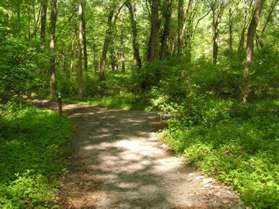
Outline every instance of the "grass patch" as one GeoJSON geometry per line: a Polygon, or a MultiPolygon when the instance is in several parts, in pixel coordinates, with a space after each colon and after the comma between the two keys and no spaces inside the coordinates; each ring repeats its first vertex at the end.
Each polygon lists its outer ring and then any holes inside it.
{"type": "Polygon", "coordinates": [[[67,162],[65,156],[70,152],[69,140],[71,133],[71,124],[68,119],[60,117],[54,112],[46,110],[41,110],[31,107],[27,107],[21,110],[11,111],[6,111],[0,121],[0,208],[11,209],[34,208],[51,208],[55,207],[55,203],[50,203],[56,190],[58,177],[65,170],[67,162]]]}
{"type": "MultiPolygon", "coordinates": [[[[278,101],[258,101],[252,104],[244,106],[240,105],[232,106],[226,111],[230,117],[224,117],[216,122],[216,116],[213,124],[208,115],[206,115],[207,121],[210,121],[210,125],[206,125],[203,121],[192,126],[180,120],[174,120],[170,122],[169,128],[162,132],[163,139],[172,149],[190,159],[192,163],[196,165],[206,172],[217,177],[220,180],[232,186],[239,192],[244,203],[253,208],[268,208],[279,209],[279,118],[278,109],[279,111],[278,101]]],[[[201,108],[199,114],[204,110],[201,108]]],[[[220,109],[224,113],[224,109],[220,109]]]]}

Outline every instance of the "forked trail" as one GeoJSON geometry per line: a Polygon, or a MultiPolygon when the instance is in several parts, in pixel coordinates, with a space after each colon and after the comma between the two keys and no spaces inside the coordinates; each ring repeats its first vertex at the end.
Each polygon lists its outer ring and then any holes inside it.
{"type": "Polygon", "coordinates": [[[166,147],[162,144],[155,133],[161,126],[157,115],[153,113],[147,113],[140,111],[134,111],[114,110],[90,106],[72,105],[65,106],[68,115],[73,121],[75,125],[75,135],[73,141],[73,145],[75,149],[74,155],[72,159],[72,166],[69,174],[64,177],[60,195],[65,203],[65,208],[130,209],[172,209],[179,208],[183,209],[188,208],[238,208],[239,198],[232,190],[201,174],[181,159],[168,152],[166,147]]]}

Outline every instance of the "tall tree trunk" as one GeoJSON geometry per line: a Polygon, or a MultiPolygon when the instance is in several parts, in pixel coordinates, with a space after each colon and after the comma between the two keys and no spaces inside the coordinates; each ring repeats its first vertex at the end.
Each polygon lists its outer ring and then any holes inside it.
{"type": "Polygon", "coordinates": [[[86,20],[85,16],[86,0],[80,0],[79,10],[80,20],[80,38],[82,38],[82,42],[83,60],[84,70],[86,71],[88,70],[88,66],[87,49],[87,45],[86,28],[86,20]]]}
{"type": "Polygon", "coordinates": [[[120,41],[122,48],[121,46],[120,56],[121,60],[120,58],[121,64],[122,72],[125,72],[126,68],[125,61],[125,44],[124,37],[125,39],[124,34],[125,33],[123,29],[122,27],[120,37],[120,41]]]}
{"type": "Polygon", "coordinates": [[[79,45],[78,43],[79,51],[79,60],[78,75],[79,95],[81,97],[83,97],[84,93],[84,70],[87,71],[87,65],[88,67],[87,60],[87,52],[86,37],[86,33],[85,28],[86,30],[85,9],[85,0],[80,0],[79,3],[79,16],[80,20],[79,25],[79,45]]]}
{"type": "Polygon", "coordinates": [[[241,99],[243,103],[246,103],[250,92],[249,79],[249,70],[251,65],[253,61],[254,41],[255,35],[256,35],[256,31],[260,18],[264,2],[264,0],[256,0],[255,4],[255,8],[253,14],[248,30],[247,38],[246,55],[246,61],[244,66],[243,75],[243,79],[241,89],[241,99]]]}
{"type": "Polygon", "coordinates": [[[51,0],[51,8],[50,27],[50,68],[50,94],[52,99],[54,99],[56,96],[56,31],[57,13],[57,0],[51,0]]]}
{"type": "Polygon", "coordinates": [[[70,51],[71,49],[71,53],[70,68],[70,77],[71,77],[74,70],[75,56],[75,50],[76,52],[75,47],[75,42],[74,38],[72,38],[71,43],[71,47],[70,51]]]}
{"type": "Polygon", "coordinates": [[[247,24],[243,25],[240,36],[238,48],[238,54],[241,55],[242,55],[242,53],[244,50],[245,34],[246,29],[246,25],[247,24]]]}
{"type": "Polygon", "coordinates": [[[36,8],[36,2],[33,2],[32,10],[34,11],[32,11],[33,15],[33,30],[31,35],[31,39],[35,38],[36,40],[37,38],[37,34],[40,21],[41,11],[41,7],[37,13],[36,8]]]}
{"type": "Polygon", "coordinates": [[[152,61],[159,58],[159,32],[160,28],[159,13],[159,7],[160,1],[158,0],[152,0],[151,3],[151,19],[150,17],[151,23],[151,28],[150,32],[148,50],[147,61],[152,61]]]}
{"type": "Polygon", "coordinates": [[[229,35],[228,44],[230,53],[234,52],[233,51],[233,23],[232,18],[233,12],[232,14],[232,10],[230,7],[229,12],[229,35]]]}
{"type": "Polygon", "coordinates": [[[112,46],[110,48],[110,57],[111,67],[113,71],[116,71],[118,68],[117,59],[115,53],[115,49],[114,49],[115,47],[113,43],[112,42],[112,46]]]}
{"type": "Polygon", "coordinates": [[[244,20],[244,22],[241,30],[239,42],[238,49],[238,53],[240,57],[241,57],[244,51],[245,35],[245,34],[247,27],[248,18],[250,9],[252,5],[253,1],[251,0],[248,8],[245,9],[244,20]]]}
{"type": "Polygon", "coordinates": [[[184,0],[178,0],[177,22],[177,53],[178,56],[182,55],[183,46],[184,42],[183,37],[183,33],[184,17],[184,0]]]}
{"type": "Polygon", "coordinates": [[[193,12],[193,0],[189,0],[185,15],[185,22],[183,28],[184,45],[185,49],[185,54],[188,61],[191,61],[191,53],[192,47],[193,29],[194,31],[192,19],[194,17],[191,17],[193,12]]]}
{"type": "Polygon", "coordinates": [[[213,64],[216,64],[217,63],[218,55],[218,48],[219,48],[218,44],[219,32],[219,27],[218,29],[219,24],[218,19],[216,13],[215,9],[214,11],[213,9],[213,22],[212,26],[213,38],[213,52],[212,54],[213,64]]]}
{"type": "Polygon", "coordinates": [[[160,57],[161,59],[164,58],[170,54],[169,52],[168,45],[168,40],[170,32],[170,25],[172,10],[172,5],[173,1],[171,0],[165,0],[164,11],[164,24],[162,33],[161,38],[161,42],[160,57]]]}
{"type": "Polygon", "coordinates": [[[134,3],[133,0],[128,0],[126,4],[129,10],[130,15],[130,19],[132,34],[132,42],[134,58],[137,66],[140,69],[142,67],[142,63],[140,55],[139,45],[138,42],[137,27],[136,12],[136,8],[134,3]]]}
{"type": "Polygon", "coordinates": [[[97,72],[98,70],[98,53],[96,44],[94,42],[93,46],[92,51],[93,49],[93,61],[94,71],[97,72]]]}
{"type": "Polygon", "coordinates": [[[213,44],[212,55],[213,64],[216,64],[218,59],[219,43],[219,26],[221,19],[221,18],[223,14],[224,6],[225,6],[223,1],[219,4],[221,5],[217,5],[217,9],[215,5],[219,3],[216,0],[213,6],[212,4],[212,17],[213,15],[212,22],[212,29],[213,37],[212,35],[213,40],[213,44]]]}
{"type": "Polygon", "coordinates": [[[101,57],[99,71],[99,79],[101,80],[105,80],[105,71],[106,59],[109,46],[110,40],[111,40],[112,32],[113,23],[114,9],[111,9],[111,11],[109,13],[107,21],[107,28],[103,44],[102,54],[101,57]]]}
{"type": "Polygon", "coordinates": [[[41,45],[43,47],[45,46],[46,30],[47,15],[48,1],[49,0],[41,0],[41,29],[40,33],[41,45]]]}
{"type": "Polygon", "coordinates": [[[83,60],[83,50],[82,45],[79,41],[78,46],[78,58],[77,75],[78,89],[79,97],[82,98],[84,94],[84,77],[83,60]]]}

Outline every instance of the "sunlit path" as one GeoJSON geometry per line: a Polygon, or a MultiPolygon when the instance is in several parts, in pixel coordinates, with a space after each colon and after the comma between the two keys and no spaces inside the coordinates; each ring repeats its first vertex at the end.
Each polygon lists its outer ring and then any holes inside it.
{"type": "Polygon", "coordinates": [[[229,189],[217,183],[212,179],[204,176],[199,172],[192,168],[185,162],[169,153],[159,140],[155,132],[161,126],[156,114],[137,111],[128,111],[103,109],[87,106],[68,106],[66,108],[76,127],[76,133],[74,139],[75,155],[74,153],[72,168],[68,176],[65,178],[63,188],[61,192],[69,208],[96,208],[100,209],[113,208],[155,208],[159,209],[182,208],[233,208],[238,201],[237,196],[229,189]]]}

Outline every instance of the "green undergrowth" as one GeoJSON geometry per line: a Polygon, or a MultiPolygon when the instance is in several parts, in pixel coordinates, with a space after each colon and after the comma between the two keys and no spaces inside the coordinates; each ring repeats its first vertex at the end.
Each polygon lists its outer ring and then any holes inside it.
{"type": "Polygon", "coordinates": [[[59,116],[55,113],[51,111],[38,109],[31,107],[26,107],[19,110],[8,109],[2,112],[0,122],[0,208],[7,209],[42,208],[54,208],[58,206],[52,200],[58,185],[57,182],[59,175],[66,171],[66,157],[70,151],[70,145],[69,141],[71,134],[71,124],[69,120],[59,116]]]}
{"type": "Polygon", "coordinates": [[[252,209],[279,209],[279,105],[278,94],[279,90],[278,83],[278,74],[275,70],[278,65],[278,60],[259,56],[251,68],[255,72],[251,76],[251,91],[247,104],[241,104],[240,100],[241,70],[243,66],[237,56],[230,56],[219,60],[215,66],[209,60],[202,58],[191,63],[178,58],[155,62],[148,65],[136,75],[134,80],[135,88],[144,88],[150,100],[150,109],[156,109],[171,118],[168,127],[162,133],[163,139],[173,150],[189,159],[192,163],[210,175],[231,186],[238,192],[244,204],[252,209]],[[263,66],[270,66],[271,62],[273,66],[267,69],[263,66]]]}
{"type": "Polygon", "coordinates": [[[217,99],[198,104],[192,104],[189,111],[185,113],[183,118],[171,120],[168,128],[162,132],[163,139],[173,150],[189,159],[192,163],[200,168],[207,173],[215,176],[221,181],[233,186],[234,189],[238,191],[245,205],[255,208],[262,208],[279,209],[279,103],[277,99],[263,101],[259,100],[246,105],[240,105],[236,100],[235,102],[226,100],[217,99]],[[196,106],[198,111],[194,110],[196,106]]]}
{"type": "Polygon", "coordinates": [[[130,93],[126,93],[124,94],[113,96],[100,96],[90,97],[82,99],[74,98],[65,98],[64,101],[66,103],[85,104],[94,105],[101,107],[104,107],[120,109],[129,110],[144,110],[147,106],[147,102],[149,101],[145,101],[143,98],[130,93]]]}

